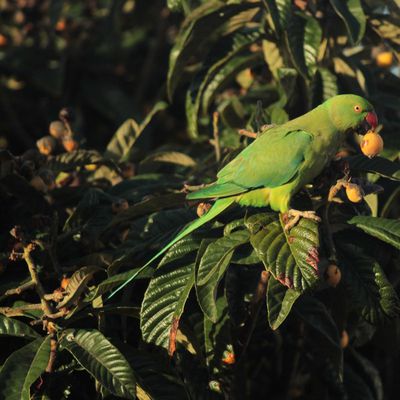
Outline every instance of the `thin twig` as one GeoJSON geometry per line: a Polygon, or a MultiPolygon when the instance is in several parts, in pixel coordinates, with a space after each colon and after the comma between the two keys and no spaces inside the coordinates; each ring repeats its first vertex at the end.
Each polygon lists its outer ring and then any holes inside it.
{"type": "Polygon", "coordinates": [[[239,135],[240,135],[255,139],[256,137],[257,139],[257,133],[249,131],[245,129],[242,129],[238,130],[239,135]]]}
{"type": "Polygon", "coordinates": [[[24,291],[34,288],[35,284],[32,280],[23,284],[18,287],[11,289],[7,290],[4,294],[4,296],[10,296],[16,294],[20,294],[24,291]]]}
{"type": "Polygon", "coordinates": [[[40,304],[29,304],[14,308],[12,307],[0,307],[0,314],[2,314],[10,317],[15,316],[19,316],[23,315],[25,311],[40,310],[42,310],[42,304],[38,303],[40,304]]]}
{"type": "Polygon", "coordinates": [[[33,248],[32,244],[28,244],[24,246],[24,250],[23,257],[27,264],[31,277],[32,281],[34,282],[36,291],[41,301],[43,311],[47,315],[53,314],[53,308],[49,302],[45,298],[46,294],[42,285],[39,278],[36,266],[30,252],[34,249],[33,248]]]}
{"type": "Polygon", "coordinates": [[[56,360],[57,350],[57,345],[58,345],[56,337],[57,337],[55,332],[53,332],[49,335],[51,335],[50,344],[50,351],[49,360],[45,371],[48,373],[52,373],[54,369],[54,365],[56,360]]]}
{"type": "Polygon", "coordinates": [[[213,116],[213,139],[209,142],[214,146],[216,159],[217,163],[219,163],[221,159],[221,150],[219,138],[219,131],[218,127],[219,113],[214,111],[213,116]]]}

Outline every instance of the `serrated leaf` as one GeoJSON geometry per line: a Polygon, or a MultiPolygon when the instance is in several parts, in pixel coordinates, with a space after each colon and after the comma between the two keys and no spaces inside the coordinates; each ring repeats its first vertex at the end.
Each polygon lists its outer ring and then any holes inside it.
{"type": "Polygon", "coordinates": [[[272,24],[272,27],[276,33],[278,33],[286,29],[287,24],[290,17],[290,13],[292,5],[292,2],[289,0],[267,0],[263,2],[267,8],[268,12],[269,12],[272,24]]]}
{"type": "Polygon", "coordinates": [[[142,305],[140,324],[143,338],[146,342],[154,343],[167,349],[172,353],[171,348],[174,344],[170,337],[171,333],[176,333],[179,324],[179,320],[184,308],[187,299],[194,283],[194,263],[186,263],[182,265],[178,262],[172,262],[157,269],[145,293],[142,305]]]}
{"type": "Polygon", "coordinates": [[[302,218],[296,226],[291,229],[289,233],[286,233],[283,228],[283,224],[276,214],[256,214],[250,217],[246,220],[246,224],[251,234],[250,241],[267,270],[271,272],[274,277],[283,284],[291,288],[299,291],[303,291],[315,285],[319,278],[318,264],[319,260],[318,252],[319,242],[318,225],[316,222],[302,218]]]}
{"type": "Polygon", "coordinates": [[[348,223],[353,224],[368,234],[377,238],[399,249],[400,249],[400,221],[393,219],[381,218],[365,216],[356,216],[351,219],[348,223]]]}
{"type": "Polygon", "coordinates": [[[352,303],[360,313],[362,317],[372,324],[382,323],[386,318],[393,318],[399,314],[400,307],[400,303],[395,290],[391,284],[387,279],[380,265],[371,257],[367,256],[362,248],[352,243],[345,243],[341,241],[335,245],[339,252],[344,280],[348,284],[350,293],[352,297],[352,303]]]}
{"type": "Polygon", "coordinates": [[[198,122],[200,110],[203,116],[207,115],[208,110],[213,100],[221,88],[226,86],[227,82],[233,81],[237,74],[242,70],[260,63],[262,58],[260,53],[247,54],[237,55],[226,60],[221,65],[218,63],[212,67],[202,81],[197,91],[196,88],[197,85],[193,84],[187,94],[186,112],[191,136],[198,137],[198,122]]]}
{"type": "Polygon", "coordinates": [[[358,155],[345,158],[345,159],[349,164],[351,170],[375,173],[392,180],[400,181],[400,163],[389,160],[378,156],[371,159],[363,155],[358,155]]]}
{"type": "Polygon", "coordinates": [[[96,330],[72,329],[64,331],[60,341],[60,345],[71,353],[78,362],[103,386],[114,395],[127,399],[136,399],[136,380],[133,372],[129,364],[121,352],[100,332],[96,330]]]}
{"type": "MultiPolygon", "coordinates": [[[[96,286],[93,291],[89,292],[85,298],[83,302],[91,302],[97,297],[106,293],[110,291],[114,288],[117,287],[129,279],[132,275],[136,274],[139,269],[140,268],[137,268],[121,273],[112,276],[104,280],[97,285],[96,286]]],[[[153,273],[151,269],[147,269],[140,273],[135,279],[143,279],[150,278],[153,273]]]]}
{"type": "Polygon", "coordinates": [[[272,74],[277,81],[278,77],[278,70],[283,67],[284,67],[284,63],[280,48],[278,44],[273,41],[267,40],[263,40],[262,45],[263,50],[264,58],[272,74]]]}
{"type": "Polygon", "coordinates": [[[287,288],[278,281],[272,277],[270,277],[268,282],[267,293],[267,301],[268,321],[271,328],[275,330],[279,328],[281,324],[285,321],[291,310],[293,305],[301,293],[292,289],[287,288]]]}
{"type": "Polygon", "coordinates": [[[186,256],[191,254],[200,244],[199,240],[195,239],[192,234],[172,246],[161,261],[148,287],[144,297],[141,313],[141,326],[143,337],[147,341],[167,347],[170,355],[174,353],[176,345],[176,338],[180,317],[182,313],[187,299],[194,283],[194,265],[186,260],[186,256]]]}
{"type": "Polygon", "coordinates": [[[337,79],[335,75],[331,73],[328,69],[324,68],[318,68],[318,71],[321,78],[322,92],[322,97],[323,101],[324,101],[338,94],[338,90],[337,79]]]}
{"type": "Polygon", "coordinates": [[[138,124],[134,119],[128,119],[119,127],[107,146],[105,153],[104,152],[105,157],[118,161],[123,161],[129,158],[130,151],[139,137],[155,115],[159,112],[167,108],[168,104],[161,101],[156,103],[151,111],[146,116],[142,123],[138,124]]]}
{"type": "Polygon", "coordinates": [[[50,335],[45,338],[38,338],[27,345],[15,351],[8,357],[0,371],[0,380],[1,384],[0,393],[0,398],[11,400],[31,400],[30,387],[45,370],[49,360],[50,352],[50,335]]]}
{"type": "Polygon", "coordinates": [[[168,72],[167,85],[168,96],[171,99],[176,88],[183,69],[188,60],[197,49],[204,49],[203,43],[219,31],[224,28],[224,24],[232,17],[243,11],[258,7],[258,3],[245,2],[240,4],[226,4],[220,1],[211,1],[204,4],[193,11],[184,22],[175,44],[170,53],[169,68],[168,72]]]}
{"type": "Polygon", "coordinates": [[[329,0],[332,6],[338,15],[343,21],[345,25],[349,35],[350,39],[352,45],[357,45],[362,39],[364,35],[366,27],[366,17],[363,10],[362,5],[360,0],[329,0]]]}
{"type": "Polygon", "coordinates": [[[0,316],[0,336],[12,336],[25,338],[30,339],[35,339],[39,337],[39,334],[26,324],[16,319],[11,318],[1,315],[0,316]]]}
{"type": "Polygon", "coordinates": [[[72,171],[79,167],[82,167],[89,164],[101,164],[106,165],[112,168],[115,168],[115,164],[103,158],[97,151],[93,150],[85,150],[81,149],[70,152],[64,153],[53,157],[46,163],[45,167],[53,171],[56,175],[61,172],[65,172],[72,171]]]}
{"type": "Polygon", "coordinates": [[[228,235],[216,240],[208,245],[203,255],[202,255],[196,275],[196,291],[199,303],[201,308],[204,313],[211,321],[215,322],[217,318],[217,313],[216,298],[218,285],[231,261],[235,249],[249,240],[249,234],[247,230],[233,231],[228,235]]]}
{"type": "Polygon", "coordinates": [[[172,151],[165,151],[161,152],[154,153],[143,160],[140,164],[142,169],[146,164],[153,163],[170,163],[186,167],[193,167],[197,165],[194,159],[186,154],[180,152],[172,151]]]}
{"type": "Polygon", "coordinates": [[[292,61],[298,72],[306,79],[314,73],[319,46],[321,40],[322,32],[318,22],[313,17],[303,17],[296,14],[291,14],[285,32],[284,32],[286,44],[292,61]]]}
{"type": "Polygon", "coordinates": [[[228,312],[228,305],[225,296],[220,296],[216,301],[217,314],[216,323],[214,323],[204,315],[204,345],[207,364],[212,371],[215,368],[221,368],[223,358],[226,351],[234,355],[230,326],[230,320],[228,312]]]}
{"type": "Polygon", "coordinates": [[[57,304],[57,309],[68,307],[77,302],[77,301],[87,286],[87,284],[92,278],[95,273],[102,270],[100,267],[94,266],[87,266],[83,267],[76,271],[74,273],[71,277],[65,290],[66,291],[66,295],[61,302],[57,304]]]}

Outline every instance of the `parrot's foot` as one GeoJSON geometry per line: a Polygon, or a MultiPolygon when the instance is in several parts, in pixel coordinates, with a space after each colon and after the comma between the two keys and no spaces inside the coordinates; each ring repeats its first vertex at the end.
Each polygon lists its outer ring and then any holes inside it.
{"type": "Polygon", "coordinates": [[[349,183],[349,180],[345,178],[344,179],[340,179],[336,181],[338,182],[330,188],[328,196],[328,202],[332,202],[333,200],[340,190],[341,189],[347,187],[349,183]]]}
{"type": "Polygon", "coordinates": [[[289,220],[285,225],[284,229],[286,232],[293,228],[299,221],[301,217],[308,219],[310,219],[314,221],[319,222],[321,221],[320,217],[316,215],[315,211],[301,211],[293,209],[290,209],[287,214],[287,216],[289,220]]]}

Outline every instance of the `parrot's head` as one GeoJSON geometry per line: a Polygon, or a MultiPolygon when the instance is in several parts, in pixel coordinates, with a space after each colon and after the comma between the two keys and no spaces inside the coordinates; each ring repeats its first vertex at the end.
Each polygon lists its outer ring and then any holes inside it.
{"type": "Polygon", "coordinates": [[[338,95],[328,99],[325,103],[327,107],[331,121],[332,121],[339,131],[346,133],[350,131],[356,131],[357,133],[364,134],[370,130],[375,130],[378,124],[377,116],[372,105],[365,98],[355,95],[348,94],[346,95],[338,95]]]}

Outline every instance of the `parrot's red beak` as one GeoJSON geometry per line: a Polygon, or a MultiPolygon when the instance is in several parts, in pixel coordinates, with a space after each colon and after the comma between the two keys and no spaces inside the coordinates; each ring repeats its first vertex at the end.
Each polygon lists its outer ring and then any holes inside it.
{"type": "Polygon", "coordinates": [[[369,112],[368,112],[365,119],[367,123],[368,123],[372,130],[375,130],[378,124],[378,119],[376,113],[372,111],[371,111],[369,112]]]}

